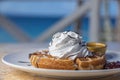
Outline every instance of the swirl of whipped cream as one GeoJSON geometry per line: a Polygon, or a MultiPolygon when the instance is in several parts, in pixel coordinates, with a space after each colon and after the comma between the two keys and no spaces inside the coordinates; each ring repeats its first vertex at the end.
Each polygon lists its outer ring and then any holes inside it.
{"type": "Polygon", "coordinates": [[[53,35],[52,41],[50,42],[49,47],[49,54],[55,57],[60,58],[69,58],[74,59],[79,56],[79,57],[83,57],[87,55],[88,55],[88,53],[84,54],[85,53],[80,53],[82,48],[83,48],[82,41],[82,36],[81,36],[78,34],[74,32],[70,31],[67,31],[63,32],[59,32],[53,35]]]}

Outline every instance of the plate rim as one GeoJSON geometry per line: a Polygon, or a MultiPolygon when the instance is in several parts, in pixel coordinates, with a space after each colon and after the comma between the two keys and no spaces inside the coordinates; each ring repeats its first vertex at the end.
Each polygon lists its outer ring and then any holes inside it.
{"type": "MultiPolygon", "coordinates": [[[[120,68],[113,69],[109,69],[95,70],[64,70],[50,69],[38,68],[32,67],[28,67],[30,68],[23,66],[18,65],[11,63],[7,62],[5,59],[7,56],[15,54],[19,54],[19,52],[17,53],[10,53],[2,57],[2,62],[7,65],[11,67],[19,69],[18,68],[21,70],[22,69],[30,70],[39,71],[43,71],[47,70],[47,71],[51,72],[55,71],[53,72],[71,72],[75,73],[73,72],[78,73],[83,72],[81,73],[86,72],[93,72],[91,73],[96,72],[102,72],[113,71],[117,71],[118,70],[120,73],[119,69],[120,71],[120,68]]],[[[120,53],[120,51],[109,50],[109,51],[106,52],[111,52],[120,53]]],[[[21,54],[23,54],[22,52],[21,54]]]]}

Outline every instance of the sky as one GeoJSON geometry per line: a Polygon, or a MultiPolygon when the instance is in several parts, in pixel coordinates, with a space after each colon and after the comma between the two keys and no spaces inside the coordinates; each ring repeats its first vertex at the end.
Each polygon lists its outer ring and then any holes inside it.
{"type": "MultiPolygon", "coordinates": [[[[61,16],[69,14],[72,12],[73,12],[77,5],[76,4],[76,0],[74,1],[75,0],[67,1],[68,0],[64,1],[58,1],[52,0],[54,1],[29,1],[31,2],[25,1],[4,1],[0,2],[0,13],[8,15],[21,16],[21,15],[24,16],[61,16]]],[[[109,12],[111,16],[116,16],[117,14],[117,3],[113,0],[109,0],[110,2],[110,6],[109,4],[110,9],[109,12]]],[[[102,3],[101,10],[101,15],[104,15],[103,5],[102,3]]]]}

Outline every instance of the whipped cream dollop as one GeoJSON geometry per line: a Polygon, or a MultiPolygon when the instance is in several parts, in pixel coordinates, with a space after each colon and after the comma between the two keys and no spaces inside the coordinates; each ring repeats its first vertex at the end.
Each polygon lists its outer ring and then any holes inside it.
{"type": "Polygon", "coordinates": [[[64,32],[59,32],[53,35],[52,41],[50,42],[49,47],[49,54],[55,57],[60,58],[68,58],[75,59],[77,57],[84,57],[88,55],[90,54],[87,52],[85,53],[83,50],[87,51],[85,50],[87,49],[86,46],[83,45],[82,36],[81,36],[78,34],[74,32],[70,31],[66,31],[64,32]]]}

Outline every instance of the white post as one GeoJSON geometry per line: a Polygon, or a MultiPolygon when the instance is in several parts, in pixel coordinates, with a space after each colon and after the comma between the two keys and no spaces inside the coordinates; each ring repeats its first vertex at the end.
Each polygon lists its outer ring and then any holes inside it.
{"type": "Polygon", "coordinates": [[[117,25],[115,29],[115,39],[116,41],[120,41],[120,0],[116,0],[118,1],[118,12],[117,21],[117,25]]]}
{"type": "MultiPolygon", "coordinates": [[[[81,18],[77,18],[79,19],[75,21],[74,26],[74,31],[80,34],[81,32],[80,33],[81,29],[80,31],[82,23],[83,22],[81,22],[83,17],[79,17],[81,18]]],[[[80,7],[83,3],[84,5],[83,1],[84,0],[77,0],[77,7],[80,7]]]]}
{"type": "Polygon", "coordinates": [[[105,12],[104,20],[103,31],[103,39],[106,43],[107,42],[113,41],[113,31],[112,26],[110,21],[109,8],[109,0],[104,0],[104,6],[105,10],[104,8],[105,12]]]}
{"type": "Polygon", "coordinates": [[[99,8],[101,0],[89,0],[92,1],[91,8],[90,18],[90,22],[89,35],[90,41],[99,41],[99,35],[100,37],[99,33],[100,35],[99,30],[99,11],[100,9],[99,8]]]}

